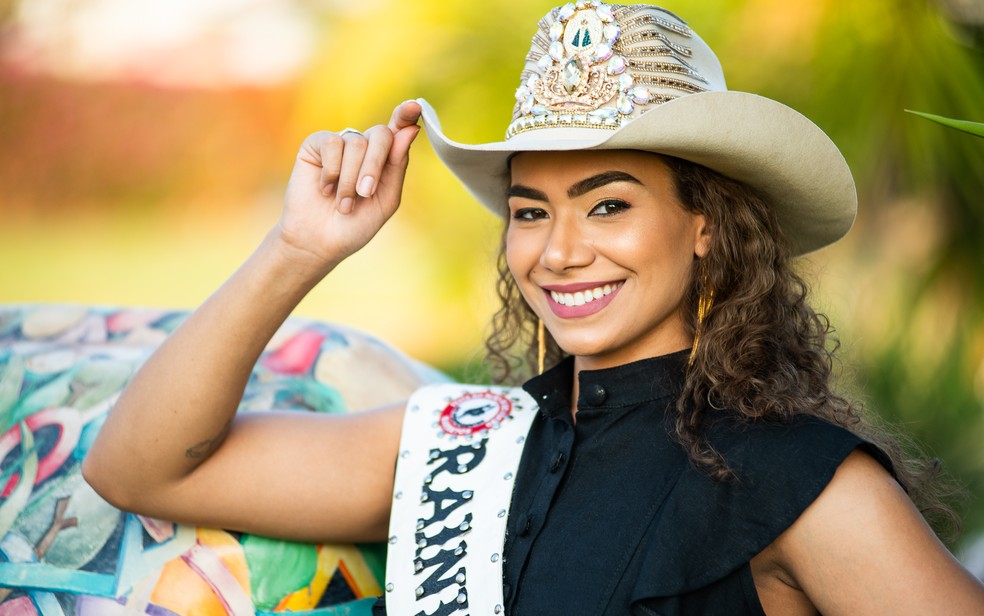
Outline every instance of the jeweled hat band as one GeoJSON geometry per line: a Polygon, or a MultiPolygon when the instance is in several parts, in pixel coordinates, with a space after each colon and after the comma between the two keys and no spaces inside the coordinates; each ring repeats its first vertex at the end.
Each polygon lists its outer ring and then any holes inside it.
{"type": "Polygon", "coordinates": [[[540,21],[516,93],[517,103],[505,139],[527,131],[552,127],[616,129],[653,106],[688,94],[727,89],[719,62],[711,50],[681,19],[664,9],[650,5],[625,6],[608,4],[595,0],[579,0],[555,9],[540,21]]]}

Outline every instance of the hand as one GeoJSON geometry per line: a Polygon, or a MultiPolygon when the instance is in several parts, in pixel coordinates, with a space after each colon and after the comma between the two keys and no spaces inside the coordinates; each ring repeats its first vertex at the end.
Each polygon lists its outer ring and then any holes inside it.
{"type": "Polygon", "coordinates": [[[410,147],[420,128],[416,123],[420,116],[420,107],[415,101],[408,101],[396,107],[388,125],[377,125],[360,134],[353,132],[342,134],[324,131],[312,134],[302,144],[286,191],[284,211],[278,226],[280,237],[284,243],[305,258],[313,258],[316,266],[330,268],[363,247],[395,212],[400,203],[410,147]]]}

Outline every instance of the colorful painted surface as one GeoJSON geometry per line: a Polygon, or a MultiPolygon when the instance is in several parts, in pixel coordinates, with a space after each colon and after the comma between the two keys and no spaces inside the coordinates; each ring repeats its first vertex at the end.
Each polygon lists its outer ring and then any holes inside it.
{"type": "MultiPolygon", "coordinates": [[[[317,545],[296,543],[214,529],[196,528],[121,512],[103,501],[81,478],[80,464],[108,411],[134,371],[186,315],[178,312],[58,306],[0,306],[0,595],[0,616],[108,616],[136,614],[191,616],[216,614],[257,615],[287,612],[323,616],[368,614],[373,597],[381,593],[385,549],[380,545],[317,545]]],[[[443,379],[441,375],[365,335],[343,327],[291,319],[279,331],[255,367],[240,408],[253,410],[290,409],[309,412],[346,413],[401,400],[422,383],[443,379]]]]}

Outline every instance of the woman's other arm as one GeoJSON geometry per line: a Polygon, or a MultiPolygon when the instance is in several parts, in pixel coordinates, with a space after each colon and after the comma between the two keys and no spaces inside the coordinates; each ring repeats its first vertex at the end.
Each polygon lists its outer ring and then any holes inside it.
{"type": "Polygon", "coordinates": [[[381,538],[385,533],[402,413],[399,407],[345,416],[280,413],[236,416],[236,411],[253,366],[277,329],[307,292],[344,259],[366,244],[398,207],[411,143],[418,132],[419,106],[409,101],[396,108],[388,126],[375,126],[363,136],[321,132],[310,136],[300,148],[286,194],[282,219],[238,271],[176,330],[139,371],[114,407],[82,466],[85,478],[105,499],[122,508],[166,519],[303,540],[357,541],[381,538]]]}
{"type": "Polygon", "coordinates": [[[832,481],[797,521],[766,550],[801,589],[820,612],[828,616],[862,614],[966,616],[984,614],[984,585],[965,570],[940,542],[902,489],[880,464],[866,454],[856,450],[839,467],[832,481]]]}

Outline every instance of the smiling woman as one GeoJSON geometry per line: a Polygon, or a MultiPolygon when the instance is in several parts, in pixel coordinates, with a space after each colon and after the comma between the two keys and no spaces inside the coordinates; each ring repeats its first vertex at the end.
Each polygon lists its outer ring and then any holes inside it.
{"type": "Polygon", "coordinates": [[[691,345],[693,333],[683,314],[696,257],[706,255],[710,234],[703,216],[687,211],[677,197],[671,169],[655,154],[617,150],[613,152],[534,152],[521,154],[512,159],[506,255],[509,270],[526,302],[542,319],[559,348],[577,357],[577,369],[601,369],[672,352],[691,345]]]}
{"type": "Polygon", "coordinates": [[[660,7],[579,0],[550,11],[537,25],[504,141],[471,147],[446,139],[433,109],[422,99],[397,105],[387,126],[313,133],[300,147],[279,221],[250,259],[172,335],[127,388],[85,460],[84,475],[109,501],[138,512],[296,539],[353,541],[389,537],[385,593],[374,609],[378,614],[729,614],[978,614],[984,612],[984,587],[963,569],[933,534],[916,505],[937,506],[893,441],[867,426],[858,408],[832,389],[829,322],[809,306],[805,282],[790,268],[791,257],[829,245],[849,231],[858,205],[851,171],[831,140],[810,120],[774,100],[727,90],[717,57],[683,20],[660,7]],[[235,416],[236,405],[258,355],[299,300],[340,263],[367,244],[399,207],[411,147],[421,119],[438,156],[484,205],[507,220],[500,263],[500,309],[487,347],[499,381],[513,383],[545,360],[552,366],[519,387],[475,385],[425,386],[402,405],[344,417],[235,416]],[[280,502],[304,504],[285,513],[280,502]]]}

